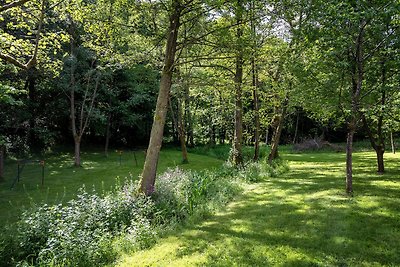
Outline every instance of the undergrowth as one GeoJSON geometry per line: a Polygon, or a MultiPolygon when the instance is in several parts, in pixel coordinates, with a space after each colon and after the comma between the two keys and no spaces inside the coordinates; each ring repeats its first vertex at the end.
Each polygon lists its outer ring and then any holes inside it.
{"type": "Polygon", "coordinates": [[[270,165],[264,163],[247,163],[241,168],[237,168],[227,163],[218,170],[197,172],[183,171],[177,168],[168,170],[157,179],[155,192],[150,198],[138,193],[138,182],[127,182],[122,188],[109,193],[99,194],[93,191],[89,193],[82,187],[76,199],[70,201],[65,205],[40,205],[23,213],[22,217],[15,225],[4,230],[0,240],[0,266],[94,266],[105,265],[116,260],[119,255],[150,247],[156,242],[158,234],[165,230],[185,222],[201,218],[224,206],[231,199],[241,191],[241,183],[246,182],[257,182],[266,177],[274,177],[289,169],[285,161],[277,161],[270,165]]]}

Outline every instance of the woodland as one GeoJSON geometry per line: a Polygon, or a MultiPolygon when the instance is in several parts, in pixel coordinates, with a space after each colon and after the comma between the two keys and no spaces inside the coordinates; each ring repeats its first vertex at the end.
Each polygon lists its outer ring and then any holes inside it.
{"type": "MultiPolygon", "coordinates": [[[[336,172],[337,165],[342,167],[334,180],[342,202],[353,205],[357,195],[370,191],[352,178],[358,175],[398,183],[398,161],[393,161],[394,154],[389,156],[389,174],[386,165],[388,151],[395,153],[400,130],[400,0],[349,0],[343,1],[295,0],[0,0],[0,185],[8,190],[18,161],[49,158],[48,173],[61,173],[67,181],[71,172],[82,173],[91,168],[101,170],[98,174],[90,174],[88,186],[103,172],[110,176],[128,176],[137,182],[125,181],[123,186],[108,181],[113,193],[100,196],[75,188],[66,206],[50,203],[35,206],[30,212],[23,212],[18,224],[10,223],[20,234],[19,239],[5,234],[0,243],[0,265],[95,266],[114,262],[120,251],[110,253],[109,246],[122,247],[125,253],[153,246],[153,233],[158,226],[200,217],[224,206],[243,190],[243,183],[260,182],[261,195],[269,195],[263,176],[271,179],[270,184],[286,183],[282,175],[294,180],[296,171],[311,181],[318,176],[314,169],[324,162],[327,172],[336,172]],[[69,240],[60,234],[63,230],[82,233],[69,240]],[[81,253],[73,247],[80,243],[88,250],[81,253]],[[166,169],[176,165],[191,171],[166,169]],[[127,158],[135,167],[122,167],[127,158]],[[303,161],[302,166],[293,153],[298,153],[303,161]],[[53,226],[45,225],[47,219],[54,222],[53,226]],[[366,165],[361,168],[353,158],[366,165]],[[61,170],[65,161],[70,168],[61,170]],[[218,165],[223,169],[208,170],[218,165]],[[369,153],[357,150],[361,146],[369,153]],[[304,167],[310,163],[309,173],[304,167]]],[[[341,250],[335,260],[311,255],[318,262],[310,261],[301,264],[331,264],[341,266],[367,266],[375,262],[353,256],[347,265],[341,250]]],[[[399,257],[385,255],[377,265],[400,264],[399,257]]],[[[220,264],[264,265],[260,255],[251,262],[226,261],[220,264]]],[[[395,203],[400,195],[396,184],[390,196],[395,203]]],[[[342,215],[344,219],[358,220],[358,216],[342,215]]],[[[281,186],[290,199],[290,187],[281,186]]],[[[400,216],[399,209],[394,209],[391,216],[400,216]]],[[[388,229],[395,229],[399,224],[393,222],[388,229]]],[[[306,189],[298,194],[314,194],[306,189]]],[[[74,186],[80,187],[83,181],[78,180],[74,186]]]]}

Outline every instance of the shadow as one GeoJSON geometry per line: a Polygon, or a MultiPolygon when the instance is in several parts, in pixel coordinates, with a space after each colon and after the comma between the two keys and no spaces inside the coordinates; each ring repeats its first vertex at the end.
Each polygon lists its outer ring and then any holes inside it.
{"type": "Polygon", "coordinates": [[[202,223],[189,227],[178,236],[183,241],[175,256],[177,259],[194,255],[205,255],[205,260],[200,266],[372,266],[400,266],[400,219],[400,194],[399,171],[393,170],[382,176],[369,173],[369,168],[374,158],[358,158],[355,170],[355,197],[351,198],[344,195],[343,162],[343,155],[337,154],[311,158],[302,157],[292,154],[289,162],[297,167],[280,178],[269,178],[244,194],[238,201],[232,203],[224,213],[220,213],[202,223]],[[324,172],[323,165],[334,168],[324,172]]]}

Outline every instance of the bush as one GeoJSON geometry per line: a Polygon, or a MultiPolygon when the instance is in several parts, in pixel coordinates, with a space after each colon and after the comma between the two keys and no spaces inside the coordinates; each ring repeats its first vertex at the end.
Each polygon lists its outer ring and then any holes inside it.
{"type": "Polygon", "coordinates": [[[294,144],[293,146],[293,150],[297,152],[314,151],[324,151],[324,150],[340,152],[344,151],[344,147],[341,146],[336,144],[333,144],[329,142],[324,140],[320,137],[319,138],[315,138],[303,140],[301,143],[294,144]]]}
{"type": "Polygon", "coordinates": [[[47,266],[95,266],[107,264],[115,260],[118,254],[130,252],[148,247],[154,244],[159,231],[189,219],[194,220],[209,214],[218,208],[222,207],[240,191],[242,181],[251,182],[256,182],[268,177],[274,177],[289,169],[286,162],[279,160],[268,166],[266,161],[259,163],[252,162],[239,169],[227,163],[215,171],[191,172],[183,171],[177,168],[168,170],[156,180],[156,193],[150,198],[138,194],[138,185],[129,181],[119,190],[99,196],[94,192],[89,194],[83,187],[76,198],[65,205],[43,205],[23,213],[21,220],[17,224],[16,229],[8,231],[9,235],[2,235],[0,239],[0,266],[7,266],[17,265],[22,266],[34,265],[47,266]]]}
{"type": "Polygon", "coordinates": [[[209,213],[216,207],[221,206],[229,200],[234,195],[240,190],[237,182],[233,177],[233,173],[207,171],[199,172],[184,172],[177,168],[168,170],[157,179],[156,186],[155,203],[159,211],[158,215],[162,223],[180,222],[190,216],[201,216],[209,213]],[[223,173],[223,175],[217,175],[223,173]]]}
{"type": "MultiPolygon", "coordinates": [[[[136,226],[150,224],[151,215],[155,212],[153,202],[148,198],[136,194],[137,190],[134,184],[129,183],[120,191],[101,197],[95,194],[90,194],[82,189],[75,200],[69,201],[66,206],[58,205],[50,206],[44,205],[32,211],[28,211],[23,214],[17,229],[17,237],[20,254],[16,257],[26,262],[40,265],[79,266],[96,266],[100,264],[105,264],[115,259],[116,254],[110,247],[114,237],[123,233],[128,233],[132,236],[141,236],[142,232],[148,235],[145,228],[136,226]]],[[[140,238],[135,238],[140,242],[140,238]]]]}

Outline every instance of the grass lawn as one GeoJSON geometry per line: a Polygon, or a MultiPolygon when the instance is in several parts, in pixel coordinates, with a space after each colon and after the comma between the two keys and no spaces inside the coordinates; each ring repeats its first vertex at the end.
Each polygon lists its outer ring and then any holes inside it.
{"type": "Polygon", "coordinates": [[[385,154],[387,173],[381,176],[376,175],[374,152],[357,152],[354,156],[354,197],[350,198],[344,195],[344,167],[345,157],[344,153],[321,152],[299,154],[285,153],[283,157],[290,161],[290,172],[278,178],[268,178],[264,182],[248,186],[244,194],[229,205],[227,209],[201,222],[187,226],[163,238],[151,249],[124,256],[118,266],[299,266],[400,266],[400,184],[399,155],[385,154]]]}
{"type": "MultiPolygon", "coordinates": [[[[10,160],[6,162],[5,176],[5,180],[0,183],[0,220],[3,225],[14,222],[23,210],[28,207],[33,203],[45,203],[52,204],[70,200],[75,196],[79,188],[84,185],[88,191],[94,188],[98,191],[110,190],[117,185],[122,183],[126,179],[137,179],[142,170],[145,156],[143,151],[136,151],[137,166],[133,151],[123,151],[121,158],[121,165],[119,159],[119,153],[112,151],[107,159],[102,152],[91,151],[82,153],[83,168],[77,168],[73,167],[73,157],[71,153],[64,153],[60,152],[51,154],[46,157],[44,187],[41,186],[41,179],[42,171],[41,167],[38,163],[26,165],[23,169],[20,182],[15,184],[14,188],[10,189],[17,173],[17,162],[10,160]]],[[[189,169],[198,170],[215,168],[221,165],[223,161],[203,155],[189,154],[189,164],[181,165],[181,152],[176,149],[166,149],[161,152],[158,169],[159,173],[165,171],[167,168],[179,165],[182,169],[189,169]]]]}

